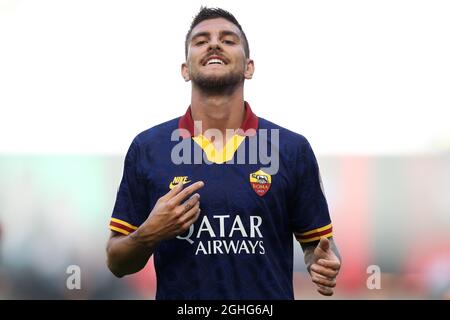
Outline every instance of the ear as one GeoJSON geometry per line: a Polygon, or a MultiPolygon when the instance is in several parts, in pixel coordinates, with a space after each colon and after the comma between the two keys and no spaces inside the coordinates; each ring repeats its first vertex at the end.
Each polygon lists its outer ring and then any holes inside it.
{"type": "Polygon", "coordinates": [[[182,63],[181,68],[181,74],[183,78],[186,82],[190,81],[189,69],[186,62],[184,63],[182,63]]]}
{"type": "Polygon", "coordinates": [[[250,80],[248,79],[252,79],[253,74],[255,70],[254,65],[254,61],[251,59],[246,59],[246,69],[244,75],[245,79],[250,80]]]}

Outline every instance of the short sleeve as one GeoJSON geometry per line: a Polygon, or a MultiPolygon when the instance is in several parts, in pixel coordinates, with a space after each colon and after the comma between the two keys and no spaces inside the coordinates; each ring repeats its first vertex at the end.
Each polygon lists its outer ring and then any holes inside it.
{"type": "Polygon", "coordinates": [[[123,176],[118,191],[109,227],[112,230],[127,235],[135,231],[139,225],[143,223],[150,213],[149,203],[149,199],[146,182],[139,169],[140,153],[141,152],[136,138],[130,146],[125,158],[123,176]]]}
{"type": "Polygon", "coordinates": [[[297,176],[297,185],[294,194],[294,198],[291,219],[294,234],[297,240],[302,244],[308,243],[319,240],[322,237],[332,237],[332,226],[327,203],[324,193],[318,164],[316,158],[309,142],[305,138],[305,142],[301,145],[296,165],[297,176]]]}

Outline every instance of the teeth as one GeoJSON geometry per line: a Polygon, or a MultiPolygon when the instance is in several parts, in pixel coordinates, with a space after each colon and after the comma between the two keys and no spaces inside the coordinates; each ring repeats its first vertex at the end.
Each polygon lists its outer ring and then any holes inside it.
{"type": "Polygon", "coordinates": [[[208,60],[207,65],[212,64],[224,64],[224,62],[222,60],[213,58],[213,59],[208,60]]]}

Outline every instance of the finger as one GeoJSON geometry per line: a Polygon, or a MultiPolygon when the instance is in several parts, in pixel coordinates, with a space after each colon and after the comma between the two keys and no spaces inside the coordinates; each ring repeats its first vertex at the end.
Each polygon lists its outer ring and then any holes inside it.
{"type": "Polygon", "coordinates": [[[334,270],[338,271],[340,270],[341,262],[340,264],[339,260],[321,259],[320,258],[317,262],[319,265],[324,267],[333,269],[334,270]]]}
{"type": "Polygon", "coordinates": [[[182,204],[175,209],[177,214],[180,216],[185,215],[185,213],[189,211],[192,208],[198,203],[199,203],[200,195],[196,193],[196,194],[193,195],[187,200],[182,204]]]}
{"type": "Polygon", "coordinates": [[[315,261],[319,259],[324,259],[328,258],[328,253],[323,251],[321,248],[317,247],[314,249],[314,253],[315,261]]]}
{"type": "Polygon", "coordinates": [[[337,280],[328,278],[315,274],[317,275],[312,275],[311,279],[312,279],[313,282],[320,286],[332,288],[336,286],[336,281],[337,280]]]}
{"type": "Polygon", "coordinates": [[[195,183],[184,189],[174,196],[169,200],[169,201],[173,203],[171,204],[178,205],[185,199],[193,193],[204,186],[204,183],[201,181],[199,181],[195,183]]]}
{"type": "Polygon", "coordinates": [[[183,188],[183,183],[179,183],[175,185],[171,190],[161,197],[161,199],[168,200],[172,198],[180,192],[183,188]]]}
{"type": "Polygon", "coordinates": [[[184,223],[183,228],[186,230],[194,223],[196,222],[200,215],[201,211],[201,209],[199,208],[195,211],[193,207],[194,212],[194,215],[184,223]]]}
{"type": "Polygon", "coordinates": [[[193,207],[182,215],[179,219],[180,223],[183,224],[187,222],[194,217],[198,210],[199,210],[200,204],[198,201],[193,207]]]}
{"type": "Polygon", "coordinates": [[[192,218],[190,219],[186,222],[189,226],[196,222],[198,219],[201,213],[201,209],[199,208],[192,218]]]}
{"type": "Polygon", "coordinates": [[[337,276],[338,273],[337,270],[330,268],[325,267],[317,264],[312,264],[310,268],[310,270],[325,277],[333,278],[337,276]]]}
{"type": "Polygon", "coordinates": [[[322,237],[314,250],[314,254],[316,258],[325,258],[329,257],[330,253],[332,253],[331,249],[330,251],[330,246],[329,241],[328,239],[323,237],[323,239],[322,237]]]}
{"type": "Polygon", "coordinates": [[[325,296],[332,296],[334,294],[334,290],[330,288],[326,287],[319,286],[317,290],[319,293],[325,296]]]}
{"type": "Polygon", "coordinates": [[[320,274],[313,271],[311,271],[310,275],[312,276],[310,277],[314,277],[328,280],[334,280],[337,278],[335,277],[328,277],[320,274]]]}
{"type": "Polygon", "coordinates": [[[330,249],[330,243],[328,239],[329,238],[323,237],[322,238],[321,236],[320,241],[318,245],[319,248],[326,252],[330,249]]]}

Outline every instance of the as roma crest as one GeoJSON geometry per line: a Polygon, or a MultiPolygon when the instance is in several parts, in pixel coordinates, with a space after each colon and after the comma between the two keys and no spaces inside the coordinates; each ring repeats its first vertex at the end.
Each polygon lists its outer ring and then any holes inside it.
{"type": "Polygon", "coordinates": [[[267,192],[269,189],[271,185],[271,175],[268,174],[261,170],[257,170],[259,171],[250,174],[250,183],[254,191],[260,196],[264,196],[267,192]]]}

